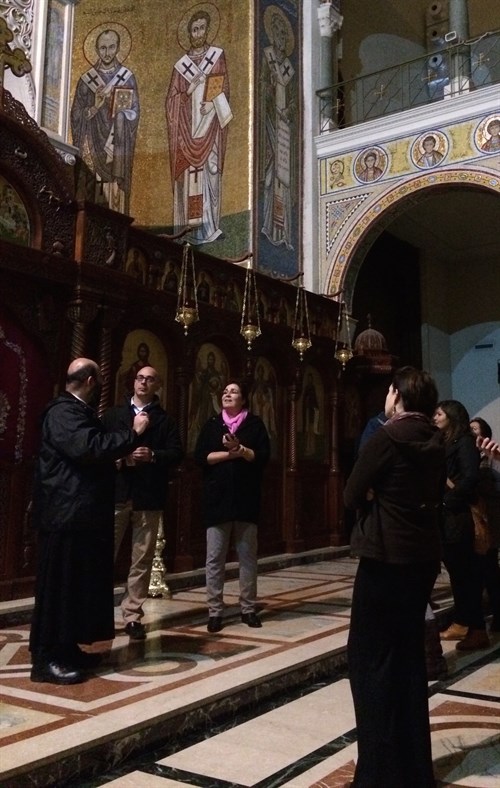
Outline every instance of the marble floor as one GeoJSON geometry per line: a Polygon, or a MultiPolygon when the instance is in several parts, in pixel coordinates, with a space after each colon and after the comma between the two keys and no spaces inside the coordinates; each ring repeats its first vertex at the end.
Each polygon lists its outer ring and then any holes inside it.
{"type": "MultiPolygon", "coordinates": [[[[85,788],[109,785],[119,788],[170,788],[174,786],[278,788],[341,788],[352,778],[356,756],[356,733],[345,659],[352,587],[357,561],[340,552],[336,558],[275,568],[263,567],[258,582],[263,629],[250,629],[239,621],[236,580],[227,581],[225,627],[214,636],[207,633],[203,585],[175,590],[173,599],[149,599],[146,612],[147,641],[129,642],[116,609],[116,636],[113,643],[99,644],[105,659],[96,674],[83,684],[65,687],[29,681],[28,624],[30,600],[0,604],[0,787],[74,786],[85,788]]],[[[500,788],[500,636],[495,636],[489,649],[460,655],[451,641],[445,644],[448,678],[428,684],[435,771],[439,786],[467,786],[471,788],[500,788]]],[[[433,595],[444,621],[450,605],[448,578],[444,572],[438,579],[433,595]]]]}

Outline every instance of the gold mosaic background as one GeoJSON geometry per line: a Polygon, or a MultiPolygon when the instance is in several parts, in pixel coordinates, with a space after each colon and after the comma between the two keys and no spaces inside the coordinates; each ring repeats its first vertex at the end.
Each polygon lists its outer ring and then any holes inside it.
{"type": "Polygon", "coordinates": [[[141,110],[134,160],[130,212],[138,224],[150,227],[173,225],[173,204],[165,110],[165,100],[174,64],[183,53],[178,37],[179,22],[196,9],[207,7],[219,11],[220,25],[212,43],[224,49],[230,84],[230,105],[234,116],[229,125],[227,149],[222,184],[222,217],[250,210],[250,191],[249,164],[252,142],[251,115],[251,91],[253,40],[252,3],[241,0],[221,0],[217,3],[184,3],[179,0],[120,0],[104,2],[100,0],[82,0],[75,7],[74,42],[72,65],[71,98],[81,74],[90,67],[86,55],[96,60],[93,42],[103,27],[121,27],[123,33],[119,59],[134,72],[138,85],[141,110]],[[242,157],[242,151],[249,151],[247,158],[242,157]],[[124,57],[126,47],[130,49],[128,56],[124,57]]]}

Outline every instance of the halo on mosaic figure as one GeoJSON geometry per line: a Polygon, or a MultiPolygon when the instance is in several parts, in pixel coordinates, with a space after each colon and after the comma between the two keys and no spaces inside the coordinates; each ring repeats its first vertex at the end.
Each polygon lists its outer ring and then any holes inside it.
{"type": "Polygon", "coordinates": [[[220,13],[217,7],[211,3],[199,3],[190,7],[184,14],[179,23],[177,30],[177,40],[182,49],[188,52],[191,48],[191,42],[188,27],[190,21],[197,18],[195,14],[204,12],[208,14],[210,18],[210,24],[207,33],[206,41],[210,46],[215,39],[218,33],[220,25],[220,13]]]}
{"type": "Polygon", "coordinates": [[[286,28],[287,38],[287,45],[285,51],[285,55],[290,58],[295,46],[295,39],[294,32],[289,19],[279,7],[275,5],[270,5],[265,10],[263,18],[263,22],[266,33],[270,43],[273,43],[274,39],[272,28],[272,20],[275,15],[279,16],[283,21],[286,28]]]}
{"type": "Polygon", "coordinates": [[[500,114],[486,116],[478,125],[474,133],[474,142],[476,147],[481,153],[494,154],[500,153],[500,114]]]}
{"type": "Polygon", "coordinates": [[[388,164],[388,156],[384,149],[377,146],[372,146],[365,148],[357,155],[353,165],[353,173],[356,179],[360,183],[367,183],[377,181],[385,174],[388,164]],[[367,161],[373,159],[373,166],[368,168],[367,161]]]}
{"type": "Polygon", "coordinates": [[[442,164],[448,153],[449,147],[449,140],[445,134],[436,130],[431,130],[423,133],[415,140],[410,149],[410,155],[412,163],[420,169],[428,169],[436,166],[442,164]],[[425,163],[424,158],[426,154],[425,144],[433,140],[433,149],[431,153],[435,152],[435,161],[430,163],[425,163]]]}
{"type": "Polygon", "coordinates": [[[96,61],[96,55],[98,56],[96,45],[97,39],[102,32],[109,31],[113,31],[117,33],[120,39],[119,51],[118,49],[120,63],[124,63],[128,57],[132,48],[132,38],[128,29],[120,23],[114,22],[106,22],[98,25],[89,32],[86,37],[83,44],[83,51],[85,58],[89,64],[94,65],[96,61]]]}

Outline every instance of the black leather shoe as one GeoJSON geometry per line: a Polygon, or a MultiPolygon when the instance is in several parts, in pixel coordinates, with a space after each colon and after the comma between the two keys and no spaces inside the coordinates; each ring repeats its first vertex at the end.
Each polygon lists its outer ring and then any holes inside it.
{"type": "Polygon", "coordinates": [[[261,628],[263,624],[255,612],[247,613],[241,614],[241,621],[246,624],[250,627],[255,628],[261,628]]]}
{"type": "Polygon", "coordinates": [[[213,633],[219,632],[223,628],[222,617],[216,616],[210,616],[208,620],[207,629],[208,632],[213,633]]]}
{"type": "Polygon", "coordinates": [[[125,629],[125,633],[133,640],[142,640],[146,639],[146,632],[145,628],[143,624],[137,621],[133,621],[126,624],[125,629]]]}
{"type": "Polygon", "coordinates": [[[30,677],[32,682],[43,682],[63,685],[67,685],[80,683],[86,680],[85,675],[75,668],[59,664],[55,662],[46,663],[33,665],[30,677]]]}

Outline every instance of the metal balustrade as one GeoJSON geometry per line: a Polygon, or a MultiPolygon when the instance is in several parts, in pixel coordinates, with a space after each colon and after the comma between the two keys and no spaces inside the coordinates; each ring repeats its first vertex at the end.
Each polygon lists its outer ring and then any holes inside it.
{"type": "Polygon", "coordinates": [[[389,114],[449,99],[500,82],[500,31],[488,32],[477,38],[430,52],[423,56],[380,71],[342,82],[319,91],[320,133],[326,133],[338,128],[348,127],[389,114]]]}

